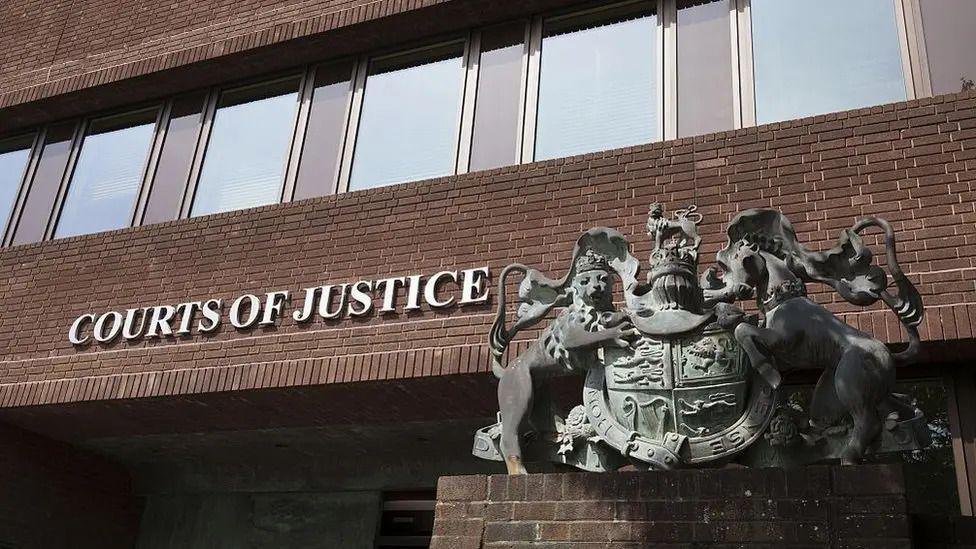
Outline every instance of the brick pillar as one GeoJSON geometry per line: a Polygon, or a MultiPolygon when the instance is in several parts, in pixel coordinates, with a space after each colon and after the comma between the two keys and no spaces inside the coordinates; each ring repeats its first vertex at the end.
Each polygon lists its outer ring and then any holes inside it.
{"type": "Polygon", "coordinates": [[[664,472],[595,474],[585,473],[443,477],[439,483],[432,549],[465,548],[588,548],[592,547],[635,548],[661,543],[712,544],[766,543],[777,546],[896,548],[911,548],[911,529],[901,466],[895,465],[868,465],[849,467],[813,466],[794,470],[757,469],[688,470],[664,472]]]}

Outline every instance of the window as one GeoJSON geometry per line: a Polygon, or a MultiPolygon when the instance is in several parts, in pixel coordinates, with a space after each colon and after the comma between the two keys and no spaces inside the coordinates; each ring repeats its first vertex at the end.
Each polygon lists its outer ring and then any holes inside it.
{"type": "Polygon", "coordinates": [[[152,183],[148,200],[143,218],[143,225],[178,219],[180,215],[180,209],[200,131],[205,94],[198,93],[191,95],[177,98],[173,101],[162,147],[152,183]]]}
{"type": "Polygon", "coordinates": [[[814,3],[803,0],[751,0],[757,124],[766,123],[904,100],[907,95],[893,0],[824,0],[814,3]]]}
{"type": "Polygon", "coordinates": [[[295,200],[335,193],[342,150],[342,142],[346,128],[347,115],[351,92],[352,62],[337,63],[316,68],[314,86],[302,154],[294,194],[295,200]]]}
{"type": "Polygon", "coordinates": [[[415,53],[371,60],[364,91],[349,186],[350,191],[452,174],[456,169],[464,72],[463,61],[463,43],[458,42],[415,53]]]}
{"type": "Polygon", "coordinates": [[[299,76],[270,83],[231,90],[223,92],[218,102],[192,205],[191,216],[196,216],[241,209],[280,202],[285,170],[296,122],[299,76]]]}
{"type": "Polygon", "coordinates": [[[30,184],[17,188],[27,146],[0,142],[0,219],[13,210],[5,241],[18,244],[124,226],[133,207],[146,224],[453,174],[642,144],[663,138],[683,137],[903,100],[931,84],[937,94],[976,86],[976,62],[964,55],[976,45],[976,3],[966,0],[878,0],[671,0],[620,0],[579,10],[473,29],[471,42],[460,39],[363,61],[327,61],[298,75],[210,94],[199,92],[173,98],[159,135],[147,138],[149,121],[74,135],[74,123],[51,125],[29,167],[30,184]],[[138,194],[138,174],[150,153],[150,183],[138,194]],[[66,167],[74,174],[64,186],[66,167]]]}
{"type": "Polygon", "coordinates": [[[0,236],[5,230],[26,170],[29,161],[34,135],[27,135],[22,137],[12,138],[0,141],[0,236]]]}
{"type": "Polygon", "coordinates": [[[482,170],[518,163],[519,121],[521,108],[523,63],[526,25],[523,21],[487,29],[482,33],[478,81],[470,163],[470,170],[482,170]]]}
{"type": "Polygon", "coordinates": [[[734,124],[733,79],[737,77],[733,74],[731,45],[730,10],[728,0],[689,0],[678,3],[677,18],[677,82],[678,136],[683,137],[733,129],[734,124]]]}
{"type": "Polygon", "coordinates": [[[651,5],[642,2],[624,7],[594,12],[582,17],[554,18],[545,22],[542,44],[535,151],[535,158],[539,160],[644,143],[658,138],[658,101],[657,22],[651,5]]]}
{"type": "Polygon", "coordinates": [[[971,53],[976,50],[976,3],[972,0],[920,0],[924,36],[933,94],[940,94],[958,92],[964,89],[976,89],[976,58],[971,53]]]}
{"type": "Polygon", "coordinates": [[[51,126],[47,130],[39,162],[29,188],[28,194],[17,224],[13,240],[14,245],[38,242],[44,239],[51,214],[70,154],[72,140],[76,124],[73,122],[51,126]]]}
{"type": "Polygon", "coordinates": [[[91,121],[81,145],[54,234],[56,238],[86,234],[127,227],[131,224],[136,200],[145,169],[153,137],[158,108],[91,121]]]}

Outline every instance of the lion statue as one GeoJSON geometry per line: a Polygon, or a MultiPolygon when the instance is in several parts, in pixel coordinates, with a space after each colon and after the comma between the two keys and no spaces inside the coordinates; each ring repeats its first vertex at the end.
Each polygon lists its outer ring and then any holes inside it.
{"type": "Polygon", "coordinates": [[[661,204],[656,202],[649,205],[648,220],[646,226],[647,233],[654,238],[654,249],[660,249],[665,247],[665,242],[673,237],[677,242],[677,247],[686,247],[696,252],[702,240],[698,234],[697,225],[702,219],[702,215],[697,212],[697,206],[693,205],[676,211],[674,220],[669,220],[664,214],[664,209],[661,204]]]}
{"type": "Polygon", "coordinates": [[[613,300],[615,271],[611,264],[621,252],[613,246],[626,246],[626,241],[610,229],[595,229],[584,234],[577,243],[570,270],[562,279],[552,280],[520,264],[508,265],[500,275],[498,315],[490,331],[493,373],[499,378],[498,393],[501,426],[500,447],[509,474],[525,474],[521,441],[530,426],[536,433],[556,433],[557,428],[547,392],[547,379],[554,376],[578,373],[591,367],[597,359],[597,350],[604,346],[628,347],[628,339],[637,333],[625,313],[615,311],[613,300]],[[505,365],[504,360],[510,343],[517,332],[537,323],[556,307],[565,307],[551,324],[523,351],[505,365]],[[519,293],[520,303],[516,323],[510,328],[506,327],[505,281],[513,271],[524,274],[519,293]]]}

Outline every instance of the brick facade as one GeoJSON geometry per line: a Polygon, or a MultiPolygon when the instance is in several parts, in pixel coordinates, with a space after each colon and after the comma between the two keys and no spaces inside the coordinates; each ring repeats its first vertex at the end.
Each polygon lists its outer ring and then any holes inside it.
{"type": "Polygon", "coordinates": [[[588,473],[442,477],[439,482],[432,549],[543,549],[558,549],[665,547],[851,547],[889,549],[912,547],[911,521],[907,511],[905,486],[900,466],[871,466],[845,467],[816,466],[787,471],[779,469],[735,469],[596,474],[588,473]]]}
{"type": "Polygon", "coordinates": [[[0,108],[164,70],[347,26],[441,3],[447,0],[290,0],[208,1],[178,0],[174,2],[154,3],[141,0],[60,2],[40,0],[13,0],[3,8],[0,24],[5,30],[0,42],[0,108]]]}
{"type": "MultiPolygon", "coordinates": [[[[642,233],[648,203],[659,200],[672,209],[694,202],[703,214],[703,267],[724,244],[723,227],[735,213],[749,207],[779,207],[792,218],[802,241],[813,247],[829,246],[857,217],[875,213],[892,221],[898,233],[904,266],[923,294],[928,311],[922,330],[929,362],[969,358],[976,324],[976,189],[976,95],[969,92],[699,137],[581,156],[7,249],[0,252],[2,315],[0,319],[0,406],[153,396],[182,393],[488,372],[485,335],[492,320],[493,305],[392,315],[297,326],[287,315],[278,328],[239,333],[228,326],[210,336],[74,349],[67,341],[68,325],[80,314],[217,297],[231,300],[242,294],[287,289],[296,294],[292,306],[299,307],[301,287],[490,265],[495,274],[506,264],[517,260],[557,275],[565,269],[574,238],[591,226],[617,227],[635,243],[635,255],[645,260],[651,243],[642,233]]],[[[893,314],[883,310],[860,311],[841,303],[829,303],[851,323],[891,343],[903,337],[893,314]]],[[[823,292],[815,297],[828,303],[833,297],[823,292]]]]}
{"type": "Polygon", "coordinates": [[[416,41],[429,41],[444,33],[462,33],[473,27],[582,3],[586,0],[525,0],[518,2],[499,2],[491,0],[176,0],[159,4],[142,0],[88,0],[52,2],[45,0],[11,0],[0,7],[0,131],[130,105],[135,98],[146,100],[195,89],[295,69],[302,65],[416,41]]]}
{"type": "MultiPolygon", "coordinates": [[[[725,243],[723,229],[735,214],[750,207],[778,207],[792,219],[804,244],[822,250],[859,217],[875,214],[891,220],[898,234],[903,266],[925,296],[923,371],[950,376],[966,371],[955,367],[976,358],[976,92],[967,92],[733,131],[11,248],[0,250],[0,408],[0,469],[0,547],[132,547],[140,511],[128,471],[71,443],[106,437],[487,417],[496,411],[486,340],[498,294],[486,304],[296,324],[291,317],[307,287],[489,266],[494,275],[516,260],[556,276],[565,272],[572,244],[582,231],[601,224],[621,230],[635,246],[634,255],[645,262],[651,247],[644,231],[648,203],[661,201],[671,211],[694,202],[703,216],[702,269],[725,243]],[[224,300],[223,327],[211,334],[75,347],[68,342],[68,326],[81,314],[210,299],[224,300]],[[294,298],[277,326],[237,331],[227,321],[226,310],[235,297],[288,289],[294,298]]],[[[0,10],[0,135],[196,90],[302,69],[305,64],[416,45],[490,24],[587,3],[583,0],[170,0],[8,0],[0,10]]],[[[440,482],[434,547],[637,547],[650,542],[874,547],[909,547],[913,526],[931,544],[964,547],[972,544],[974,525],[970,520],[908,517],[902,470],[887,465],[851,468],[814,467],[796,471],[709,470],[641,473],[450,477],[440,482]]],[[[891,344],[904,340],[894,314],[879,308],[859,310],[819,287],[813,296],[853,325],[891,344]]],[[[956,468],[964,478],[972,473],[972,428],[964,427],[956,468]]],[[[514,345],[515,353],[535,335],[527,330],[514,345]]],[[[966,392],[956,398],[965,418],[966,392]]],[[[577,386],[558,387],[577,396],[577,386]]]]}

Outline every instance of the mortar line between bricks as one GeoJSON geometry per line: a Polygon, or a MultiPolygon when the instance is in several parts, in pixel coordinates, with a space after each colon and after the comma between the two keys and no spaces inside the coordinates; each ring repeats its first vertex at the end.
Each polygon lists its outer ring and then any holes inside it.
{"type": "MultiPolygon", "coordinates": [[[[207,35],[225,28],[243,28],[248,21],[256,19],[261,20],[279,12],[292,11],[294,7],[290,6],[286,8],[278,7],[213,23],[185,31],[172,36],[147,41],[137,44],[138,48],[148,49],[157,44],[174,43],[174,47],[164,49],[150,56],[146,59],[157,59],[201,47],[212,47],[228,40],[271,29],[278,25],[297,25],[314,19],[343,13],[385,2],[390,0],[373,0],[363,4],[324,12],[308,17],[281,21],[269,27],[259,27],[255,30],[229,36],[218,40],[205,42],[189,47],[184,46],[180,38],[186,36],[191,38],[202,34],[207,35]]],[[[2,95],[6,96],[17,92],[58,83],[119,67],[124,67],[143,62],[145,59],[134,59],[109,65],[98,65],[86,71],[51,80],[50,75],[55,71],[76,63],[79,60],[69,60],[55,63],[42,70],[47,74],[46,80],[42,83],[5,90],[2,95]]],[[[92,59],[113,57],[128,50],[123,47],[92,56],[92,59]]],[[[58,39],[56,48],[60,46],[67,24],[67,19],[58,39]]],[[[320,33],[309,33],[301,36],[313,36],[320,33]]],[[[421,8],[413,8],[411,11],[421,8]]]]}
{"type": "MultiPolygon", "coordinates": [[[[286,360],[214,366],[199,368],[185,368],[173,370],[158,370],[143,372],[134,372],[52,379],[0,384],[0,388],[22,389],[20,395],[27,394],[40,387],[63,382],[71,384],[90,382],[98,383],[104,380],[152,378],[164,374],[172,375],[187,372],[200,376],[207,372],[225,371],[241,367],[246,368],[255,368],[268,365],[283,365],[296,361],[293,359],[286,360]]],[[[138,391],[129,397],[109,396],[103,398],[89,399],[78,395],[60,398],[55,397],[36,402],[26,402],[21,398],[4,405],[0,405],[0,409],[27,406],[96,400],[117,400],[123,398],[145,398],[157,396],[177,395],[182,392],[174,388],[165,390],[157,384],[152,390],[146,390],[140,395],[138,391]]],[[[189,394],[200,394],[217,392],[240,391],[263,388],[299,387],[319,384],[332,385],[351,382],[331,382],[306,384],[302,383],[280,385],[280,384],[246,388],[225,388],[211,389],[191,388],[185,392],[189,394]]],[[[404,379],[418,376],[395,376],[390,379],[404,379]]],[[[443,374],[420,376],[421,377],[437,377],[443,374]]],[[[312,361],[321,359],[309,358],[301,360],[312,361]]],[[[454,347],[446,347],[442,349],[449,349],[454,347]]]]}
{"type": "Polygon", "coordinates": [[[125,372],[92,376],[66,377],[50,379],[8,383],[0,383],[0,387],[11,387],[62,381],[74,382],[80,380],[89,380],[127,376],[133,376],[154,375],[187,371],[205,371],[241,367],[258,367],[264,365],[278,365],[293,362],[322,360],[328,358],[337,358],[350,359],[362,356],[372,356],[386,354],[393,354],[429,350],[443,350],[467,347],[481,347],[483,344],[464,344],[455,346],[437,347],[429,347],[422,349],[415,349],[341,355],[336,355],[324,357],[308,357],[296,359],[286,359],[270,361],[251,362],[193,368],[183,368],[167,370],[154,370],[139,372],[125,372]]]}
{"type": "MultiPolygon", "coordinates": [[[[90,358],[101,358],[107,355],[137,352],[158,351],[178,348],[184,351],[188,348],[229,344],[240,341],[256,342],[265,339],[280,338],[298,335],[311,335],[333,331],[341,329],[360,330],[374,328],[390,328],[408,325],[413,326],[435,322],[445,322],[443,318],[412,320],[347,327],[335,327],[284,333],[275,333],[264,335],[238,337],[240,338],[189,342],[172,342],[168,345],[133,347],[124,349],[104,350],[86,353],[67,354],[43,357],[0,361],[0,365],[49,361],[60,358],[82,356],[90,358]]],[[[449,319],[494,318],[495,313],[473,313],[466,315],[459,315],[449,319]]],[[[350,357],[382,354],[382,352],[370,353],[346,354],[336,356],[350,357]]],[[[386,352],[407,352],[419,349],[402,349],[394,351],[383,351],[386,352]]],[[[455,347],[474,346],[479,346],[483,344],[472,344],[468,345],[459,345],[455,347]]]]}

